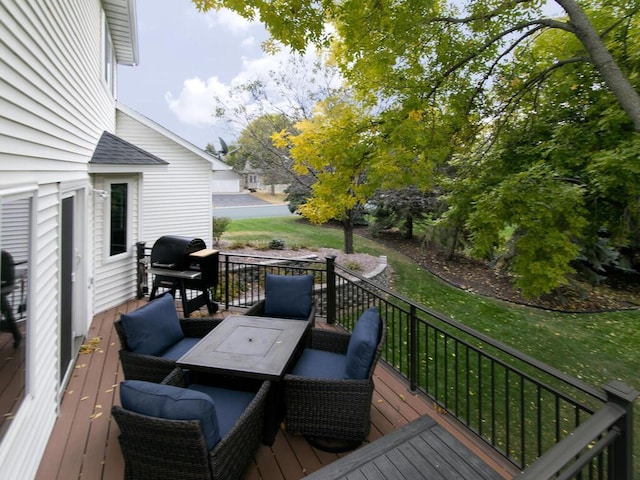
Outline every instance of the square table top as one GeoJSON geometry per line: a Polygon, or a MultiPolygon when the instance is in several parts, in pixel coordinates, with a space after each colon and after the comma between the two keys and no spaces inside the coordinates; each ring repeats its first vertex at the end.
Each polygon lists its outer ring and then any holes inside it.
{"type": "Polygon", "coordinates": [[[278,380],[282,378],[294,354],[311,325],[308,321],[277,318],[239,315],[232,315],[227,317],[214,329],[176,362],[181,367],[196,370],[229,374],[240,376],[270,380],[278,380]]]}
{"type": "Polygon", "coordinates": [[[501,480],[502,476],[493,470],[432,418],[427,416],[422,417],[356,450],[306,477],[305,480],[347,479],[390,480],[406,479],[417,480],[421,479],[428,480],[438,479],[443,480],[501,480]]]}

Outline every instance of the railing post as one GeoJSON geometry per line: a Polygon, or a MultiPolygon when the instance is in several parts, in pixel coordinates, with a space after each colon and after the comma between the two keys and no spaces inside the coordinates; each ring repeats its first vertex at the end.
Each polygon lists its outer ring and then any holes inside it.
{"type": "Polygon", "coordinates": [[[147,278],[147,273],[145,253],[145,242],[138,241],[140,242],[136,242],[137,274],[137,298],[139,299],[143,298],[148,291],[147,278]]]}
{"type": "Polygon", "coordinates": [[[337,303],[336,286],[335,263],[336,256],[328,256],[326,259],[326,297],[327,307],[326,316],[328,324],[334,324],[336,320],[336,309],[337,303]]]}
{"type": "Polygon", "coordinates": [[[225,254],[225,276],[224,274],[225,282],[225,310],[229,310],[229,280],[230,276],[229,271],[229,256],[225,254]]]}
{"type": "Polygon", "coordinates": [[[411,391],[415,392],[417,389],[418,363],[417,355],[418,349],[417,320],[416,309],[415,305],[410,305],[409,332],[410,337],[409,342],[410,349],[409,356],[409,382],[411,391]]]}
{"type": "Polygon", "coordinates": [[[609,474],[609,478],[614,478],[618,480],[633,480],[633,405],[639,394],[635,389],[617,380],[614,380],[607,383],[603,388],[607,395],[607,401],[618,405],[626,411],[626,414],[619,420],[617,425],[621,432],[620,436],[613,447],[609,465],[610,470],[609,474]]]}

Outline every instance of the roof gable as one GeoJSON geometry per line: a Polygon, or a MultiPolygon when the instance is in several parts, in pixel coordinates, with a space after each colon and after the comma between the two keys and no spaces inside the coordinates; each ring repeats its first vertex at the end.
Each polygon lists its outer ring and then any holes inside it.
{"type": "Polygon", "coordinates": [[[233,168],[229,165],[177,135],[145,116],[121,103],[117,102],[116,105],[117,110],[130,117],[154,131],[186,149],[212,164],[212,168],[215,172],[220,170],[225,171],[233,170],[233,168]]]}
{"type": "Polygon", "coordinates": [[[126,171],[141,171],[141,167],[166,167],[169,163],[156,156],[106,131],[105,130],[99,140],[93,155],[89,163],[91,173],[109,172],[126,171]]]}

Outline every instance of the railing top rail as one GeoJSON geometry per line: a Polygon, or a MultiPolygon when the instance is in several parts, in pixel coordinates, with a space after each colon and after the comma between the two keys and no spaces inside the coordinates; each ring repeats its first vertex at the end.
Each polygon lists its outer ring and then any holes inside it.
{"type": "Polygon", "coordinates": [[[290,261],[312,263],[321,263],[325,262],[325,259],[320,257],[314,258],[310,258],[305,255],[290,257],[271,256],[255,254],[250,254],[229,252],[225,252],[221,251],[219,255],[230,257],[249,258],[268,261],[290,261]]]}
{"type": "Polygon", "coordinates": [[[471,328],[460,322],[439,313],[400,294],[370,280],[357,273],[339,265],[336,265],[336,270],[342,270],[351,277],[355,277],[363,281],[373,283],[378,290],[392,296],[408,305],[415,307],[418,312],[422,312],[438,320],[444,324],[460,331],[517,359],[523,363],[543,371],[550,376],[567,384],[591,396],[600,401],[605,402],[607,398],[605,393],[601,390],[593,386],[579,380],[547,364],[521,352],[505,344],[471,328]]]}
{"type": "MultiPolygon", "coordinates": [[[[604,432],[608,431],[625,413],[625,409],[620,406],[610,402],[575,429],[572,434],[564,438],[549,450],[517,477],[520,480],[535,480],[552,478],[574,459],[578,458],[581,452],[586,448],[604,432]]],[[[608,441],[612,442],[619,433],[616,430],[608,441]]]]}

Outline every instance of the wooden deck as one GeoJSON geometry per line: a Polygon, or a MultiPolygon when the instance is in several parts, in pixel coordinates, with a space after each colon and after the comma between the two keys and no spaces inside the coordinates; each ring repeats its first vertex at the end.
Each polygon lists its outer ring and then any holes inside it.
{"type": "MultiPolygon", "coordinates": [[[[84,347],[78,357],[74,372],[65,391],[58,419],[36,476],[38,480],[104,479],[119,480],[123,478],[124,464],[118,441],[118,427],[109,415],[112,404],[119,403],[118,384],[123,378],[118,359],[119,341],[112,325],[120,313],[135,310],[147,300],[133,300],[127,303],[98,315],[94,319],[84,347]]],[[[446,415],[436,412],[422,395],[415,395],[409,391],[405,381],[380,362],[374,374],[375,388],[372,403],[372,425],[369,442],[379,438],[426,414],[433,418],[504,479],[512,479],[517,472],[485,447],[473,443],[473,437],[446,415]]],[[[272,447],[261,445],[245,475],[245,480],[298,480],[347,454],[328,453],[311,447],[305,439],[280,430],[272,447]]],[[[222,312],[217,314],[223,316],[232,312],[222,312]]],[[[324,327],[320,318],[317,326],[324,327]]]]}

